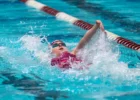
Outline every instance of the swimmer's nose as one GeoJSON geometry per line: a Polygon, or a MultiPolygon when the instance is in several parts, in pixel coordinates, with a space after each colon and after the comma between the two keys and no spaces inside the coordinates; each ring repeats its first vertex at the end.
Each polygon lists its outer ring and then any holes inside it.
{"type": "Polygon", "coordinates": [[[62,44],[59,44],[59,47],[62,47],[62,44]]]}
{"type": "Polygon", "coordinates": [[[59,44],[59,46],[62,46],[62,44],[59,44]]]}

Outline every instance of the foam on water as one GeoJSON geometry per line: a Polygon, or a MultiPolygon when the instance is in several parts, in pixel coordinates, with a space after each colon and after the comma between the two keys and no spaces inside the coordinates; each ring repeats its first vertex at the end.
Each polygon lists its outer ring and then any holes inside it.
{"type": "MultiPolygon", "coordinates": [[[[52,90],[56,89],[54,90],[68,91],[75,94],[82,93],[87,97],[88,95],[90,98],[93,92],[95,97],[99,98],[102,96],[97,93],[99,92],[101,93],[103,97],[110,94],[112,96],[111,91],[118,92],[117,88],[119,88],[126,85],[132,87],[130,86],[138,85],[140,82],[139,78],[140,74],[140,72],[139,68],[129,69],[126,63],[118,61],[120,55],[119,54],[119,48],[106,39],[106,36],[99,29],[96,34],[92,37],[91,41],[78,53],[78,57],[81,57],[83,61],[82,63],[72,65],[72,69],[64,70],[62,70],[57,67],[52,67],[50,64],[51,57],[50,52],[50,50],[48,46],[49,43],[41,42],[43,38],[39,38],[41,36],[32,34],[33,35],[27,35],[27,34],[23,36],[18,40],[17,41],[19,42],[11,42],[11,45],[21,45],[17,48],[18,47],[14,48],[11,49],[7,47],[0,47],[0,53],[2,58],[6,59],[11,65],[12,69],[15,69],[27,74],[33,73],[40,77],[44,80],[48,80],[59,83],[61,85],[60,86],[53,84],[53,86],[52,87],[51,83],[48,89],[52,90]],[[104,91],[108,90],[108,94],[104,95],[105,94],[101,92],[106,92],[104,91]],[[82,69],[84,70],[79,69],[82,65],[82,69]],[[18,54],[15,53],[18,52],[18,54]]],[[[71,43],[66,43],[68,47],[73,45],[73,48],[78,44],[73,42],[71,43]]],[[[133,90],[137,90],[140,88],[137,88],[133,90]]]]}
{"type": "MultiPolygon", "coordinates": [[[[112,48],[112,47],[113,44],[107,40],[106,39],[105,35],[99,29],[98,31],[95,35],[87,45],[84,49],[82,49],[78,56],[81,56],[82,54],[82,59],[84,63],[73,65],[72,69],[66,70],[61,72],[61,74],[70,74],[67,76],[71,77],[71,75],[73,76],[80,77],[84,79],[84,77],[83,77],[85,74],[89,76],[89,75],[94,77],[94,79],[101,78],[110,78],[117,81],[120,80],[136,80],[136,76],[139,76],[139,69],[129,69],[126,63],[120,62],[118,61],[119,57],[119,54],[118,47],[113,47],[113,48],[118,49],[114,52],[112,48]],[[80,66],[84,67],[85,70],[80,71],[78,70],[80,66]],[[93,63],[89,65],[88,65],[89,63],[93,63]]],[[[50,52],[47,45],[40,42],[41,40],[39,36],[32,35],[24,35],[20,40],[23,44],[23,48],[27,49],[28,51],[32,52],[35,58],[39,59],[40,63],[45,64],[48,66],[44,68],[50,69],[51,68],[50,63],[51,57],[50,52]]],[[[76,43],[68,43],[68,46],[71,46],[72,44],[76,45],[76,43]]]]}

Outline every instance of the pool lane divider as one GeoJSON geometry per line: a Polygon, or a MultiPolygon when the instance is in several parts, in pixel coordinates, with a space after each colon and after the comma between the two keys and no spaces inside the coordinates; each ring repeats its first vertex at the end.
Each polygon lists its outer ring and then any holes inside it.
{"type": "MultiPolygon", "coordinates": [[[[67,14],[63,12],[61,12],[48,6],[46,6],[46,5],[36,1],[37,0],[19,0],[25,3],[27,5],[34,8],[38,9],[47,13],[53,16],[54,16],[59,19],[66,21],[75,25],[82,28],[83,29],[88,30],[92,28],[93,26],[93,25],[79,19],[67,14]]],[[[140,52],[140,44],[135,43],[122,37],[120,37],[120,36],[106,30],[105,31],[105,32],[107,36],[107,37],[109,40],[113,40],[117,42],[119,44],[121,44],[127,47],[137,51],[140,52]]]]}

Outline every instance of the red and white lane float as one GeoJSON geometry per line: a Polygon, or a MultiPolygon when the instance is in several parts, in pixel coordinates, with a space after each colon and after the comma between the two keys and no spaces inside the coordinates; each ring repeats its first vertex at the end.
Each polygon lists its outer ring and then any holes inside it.
{"type": "MultiPolygon", "coordinates": [[[[93,25],[83,21],[79,19],[69,15],[63,12],[61,12],[50,7],[45,5],[46,4],[43,4],[34,0],[20,0],[23,2],[27,5],[40,10],[45,12],[51,15],[56,17],[57,18],[71,23],[84,29],[87,30],[91,29],[93,25]]],[[[106,30],[105,29],[106,34],[108,38],[108,39],[116,41],[116,42],[125,46],[132,49],[137,51],[140,52],[140,45],[135,43],[131,41],[121,37],[113,33],[106,30]]]]}

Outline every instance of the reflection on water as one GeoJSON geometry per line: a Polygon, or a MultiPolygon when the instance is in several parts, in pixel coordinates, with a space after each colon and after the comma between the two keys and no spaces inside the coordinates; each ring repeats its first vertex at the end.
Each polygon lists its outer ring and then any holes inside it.
{"type": "Polygon", "coordinates": [[[13,71],[14,72],[1,71],[0,74],[1,77],[0,78],[3,78],[3,80],[1,84],[2,85],[11,85],[17,89],[25,92],[26,93],[33,94],[36,99],[37,100],[46,100],[47,98],[51,98],[55,100],[58,98],[68,98],[68,97],[67,93],[62,91],[48,90],[44,90],[45,84],[48,84],[46,83],[51,81],[45,81],[37,79],[34,79],[24,75],[25,74],[21,74],[17,73],[13,71]],[[19,74],[20,75],[20,79],[19,76],[19,74]],[[6,77],[6,81],[5,79],[6,77]]]}

